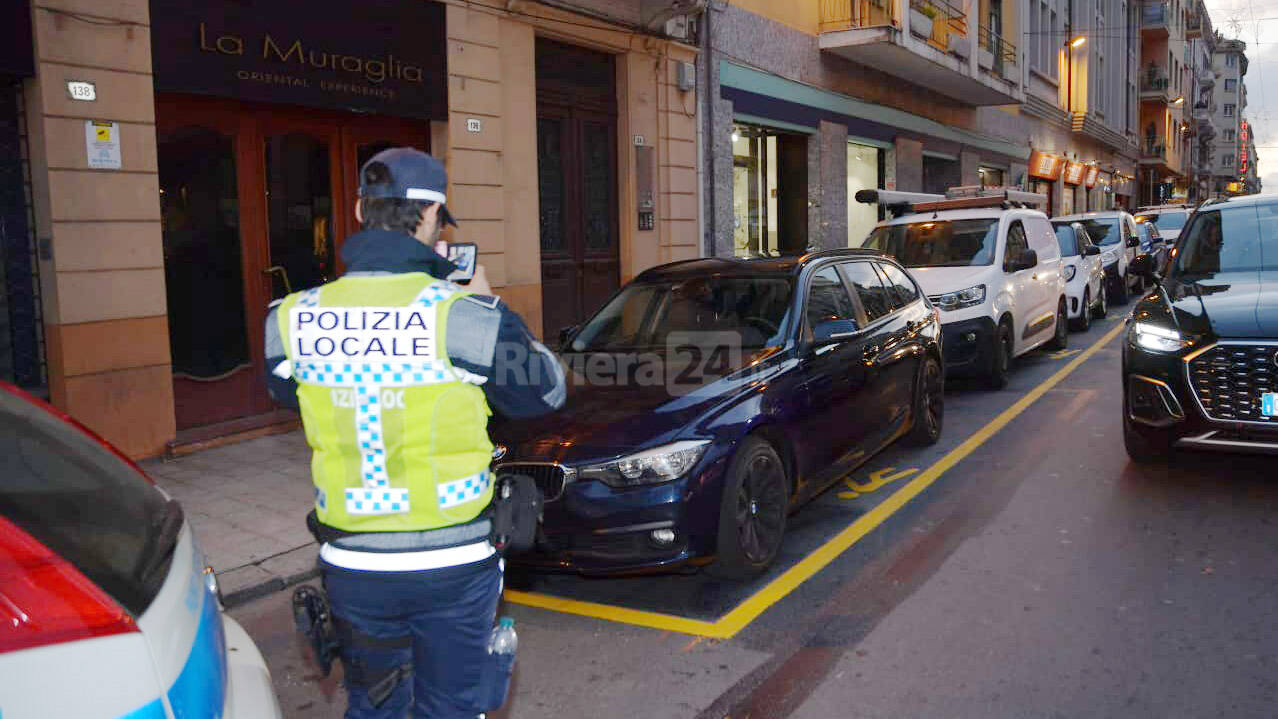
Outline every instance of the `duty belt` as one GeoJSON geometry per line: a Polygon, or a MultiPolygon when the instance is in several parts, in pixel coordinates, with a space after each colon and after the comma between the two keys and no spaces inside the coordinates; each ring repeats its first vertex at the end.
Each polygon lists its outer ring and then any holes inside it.
{"type": "Polygon", "coordinates": [[[488,539],[492,532],[492,524],[488,516],[482,515],[471,522],[437,529],[415,531],[350,533],[332,528],[315,521],[315,516],[313,512],[308,517],[308,524],[319,541],[344,550],[382,552],[402,552],[441,549],[465,545],[488,539]]]}

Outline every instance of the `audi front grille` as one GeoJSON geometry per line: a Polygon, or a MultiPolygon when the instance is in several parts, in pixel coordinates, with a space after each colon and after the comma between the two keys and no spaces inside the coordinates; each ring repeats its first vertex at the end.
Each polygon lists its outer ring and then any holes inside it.
{"type": "Polygon", "coordinates": [[[1211,347],[1190,358],[1187,363],[1191,385],[1206,416],[1211,420],[1260,423],[1278,427],[1278,419],[1264,416],[1261,412],[1261,395],[1268,392],[1278,392],[1278,344],[1222,343],[1211,347]]]}

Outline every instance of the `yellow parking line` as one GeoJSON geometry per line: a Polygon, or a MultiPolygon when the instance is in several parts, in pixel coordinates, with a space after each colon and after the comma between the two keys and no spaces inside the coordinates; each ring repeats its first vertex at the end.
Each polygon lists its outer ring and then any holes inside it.
{"type": "Polygon", "coordinates": [[[714,622],[690,619],[673,615],[509,590],[505,594],[507,600],[516,603],[632,624],[714,638],[730,638],[768,609],[822,569],[936,481],[941,475],[968,456],[1099,351],[1123,331],[1125,325],[1119,322],[1095,343],[1046,380],[1035,387],[979,430],[846,528],[714,622]]]}

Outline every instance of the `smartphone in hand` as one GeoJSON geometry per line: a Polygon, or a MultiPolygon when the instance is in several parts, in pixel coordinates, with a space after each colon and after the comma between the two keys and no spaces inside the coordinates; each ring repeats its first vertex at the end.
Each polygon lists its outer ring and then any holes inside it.
{"type": "Polygon", "coordinates": [[[458,268],[445,279],[460,284],[467,284],[474,276],[477,263],[477,247],[475,243],[465,242],[453,242],[448,244],[448,259],[458,268]]]}

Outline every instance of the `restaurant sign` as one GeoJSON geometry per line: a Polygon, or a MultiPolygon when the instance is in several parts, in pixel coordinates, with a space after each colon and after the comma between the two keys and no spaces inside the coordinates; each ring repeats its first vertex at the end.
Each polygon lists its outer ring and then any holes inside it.
{"type": "Polygon", "coordinates": [[[184,0],[151,0],[153,62],[156,90],[232,97],[244,100],[322,107],[435,120],[447,120],[445,19],[443,4],[428,1],[370,0],[344,7],[340,20],[304,0],[228,0],[218,3],[191,3],[184,0]]]}
{"type": "Polygon", "coordinates": [[[1084,185],[1088,188],[1094,188],[1098,182],[1100,173],[1098,165],[1092,165],[1088,167],[1084,180],[1084,185]]]}
{"type": "Polygon", "coordinates": [[[1064,182],[1071,185],[1078,185],[1082,183],[1087,166],[1084,163],[1071,161],[1067,163],[1064,172],[1064,182]]]}
{"type": "Polygon", "coordinates": [[[1063,158],[1041,151],[1036,150],[1031,153],[1028,172],[1031,177],[1048,180],[1057,180],[1060,176],[1064,163],[1063,158]]]}

